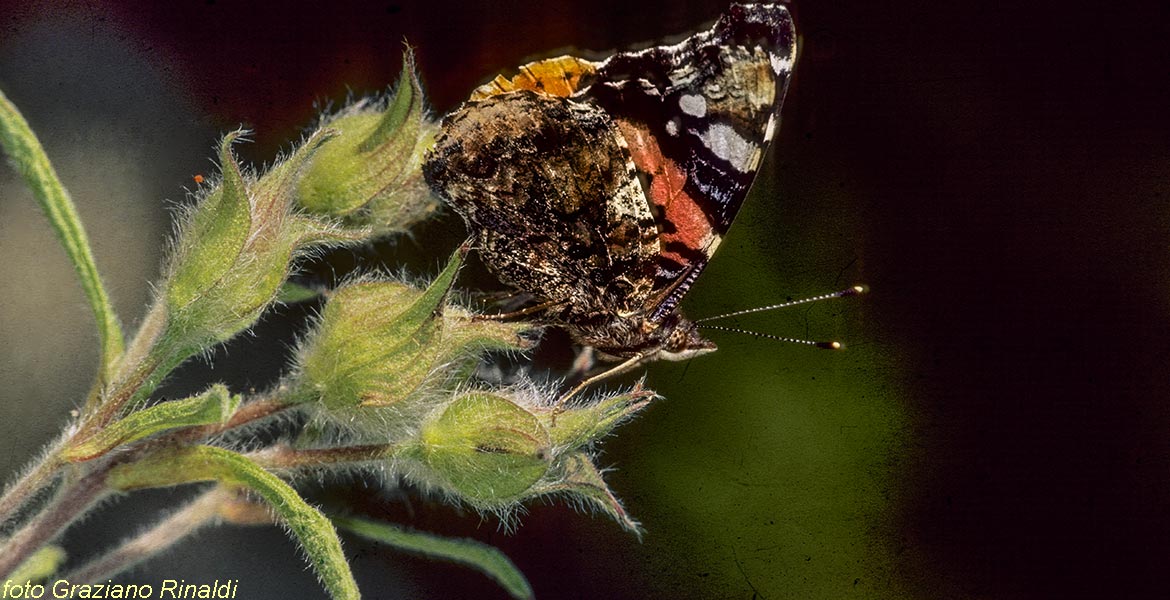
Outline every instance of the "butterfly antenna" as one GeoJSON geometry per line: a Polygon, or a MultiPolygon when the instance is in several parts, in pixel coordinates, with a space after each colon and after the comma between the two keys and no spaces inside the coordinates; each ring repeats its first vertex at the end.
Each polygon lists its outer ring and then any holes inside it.
{"type": "Polygon", "coordinates": [[[838,350],[843,349],[843,345],[839,342],[835,341],[816,341],[797,338],[785,337],[778,336],[737,328],[726,327],[710,325],[697,325],[697,328],[737,333],[789,343],[793,343],[812,346],[822,349],[833,350],[838,350]]]}
{"type": "MultiPolygon", "coordinates": [[[[855,285],[845,289],[835,292],[767,306],[759,307],[693,320],[695,324],[714,320],[796,306],[831,299],[860,295],[868,291],[868,287],[863,285],[855,285]]],[[[787,341],[801,342],[813,344],[818,343],[805,340],[799,340],[784,338],[777,338],[787,341]]],[[[741,330],[740,333],[749,333],[766,337],[774,337],[741,330]]],[[[712,326],[703,326],[712,329],[720,329],[712,326]]]]}

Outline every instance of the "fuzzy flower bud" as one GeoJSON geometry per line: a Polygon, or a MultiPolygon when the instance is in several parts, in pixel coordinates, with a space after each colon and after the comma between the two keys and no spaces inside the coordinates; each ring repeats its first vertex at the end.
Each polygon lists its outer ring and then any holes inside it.
{"type": "Polygon", "coordinates": [[[292,187],[306,161],[331,134],[327,131],[318,131],[287,159],[276,165],[259,179],[244,176],[229,148],[239,136],[238,132],[225,137],[221,147],[222,181],[190,211],[180,229],[171,258],[171,265],[164,286],[169,341],[191,351],[223,341],[251,326],[275,297],[289,272],[296,252],[316,243],[351,241],[329,224],[295,215],[291,209],[292,187]]]}
{"type": "Polygon", "coordinates": [[[588,451],[592,444],[650,402],[654,394],[640,388],[608,397],[588,406],[569,408],[552,421],[551,398],[542,398],[539,390],[513,390],[501,392],[472,391],[463,394],[434,412],[425,422],[415,437],[394,458],[405,463],[403,470],[417,482],[459,498],[481,510],[506,512],[524,500],[545,495],[560,495],[604,511],[628,529],[637,531],[638,527],[605,484],[588,451]]]}
{"type": "Polygon", "coordinates": [[[369,101],[359,102],[327,120],[325,126],[339,132],[338,136],[313,157],[297,187],[297,200],[300,207],[310,213],[341,219],[345,225],[369,226],[377,233],[401,232],[435,212],[440,204],[422,178],[421,167],[424,153],[432,143],[438,129],[438,124],[427,116],[419,80],[415,72],[413,56],[408,50],[404,55],[402,74],[392,97],[385,102],[369,101]]]}
{"type": "Polygon", "coordinates": [[[422,428],[416,449],[418,459],[440,477],[444,488],[468,500],[473,504],[490,505],[521,499],[552,467],[551,439],[546,427],[532,414],[501,396],[474,391],[459,397],[422,428]]]}
{"type": "Polygon", "coordinates": [[[300,350],[296,396],[303,401],[318,401],[330,412],[376,407],[399,406],[406,400],[423,396],[422,391],[442,388],[453,377],[466,376],[483,352],[491,350],[519,350],[529,345],[518,335],[532,325],[472,319],[471,313],[446,303],[461,262],[461,250],[453,256],[438,277],[424,291],[402,283],[381,281],[350,284],[339,289],[331,295],[322,313],[318,326],[300,350]]]}

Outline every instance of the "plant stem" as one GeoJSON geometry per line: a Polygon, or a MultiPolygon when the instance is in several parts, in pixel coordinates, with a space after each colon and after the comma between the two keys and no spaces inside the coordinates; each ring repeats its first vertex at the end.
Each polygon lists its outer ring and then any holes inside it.
{"type": "MultiPolygon", "coordinates": [[[[165,301],[160,298],[153,302],[134,336],[127,346],[109,383],[117,385],[133,376],[137,368],[149,359],[167,324],[167,309],[165,301]]],[[[89,395],[82,413],[84,418],[88,418],[99,406],[105,397],[101,392],[106,391],[100,388],[89,395]]]]}
{"type": "Polygon", "coordinates": [[[31,190],[62,244],[78,275],[97,324],[101,355],[100,381],[110,381],[123,349],[123,335],[117,318],[96,267],[85,230],[67,191],[57,176],[39,141],[17,108],[0,91],[0,143],[31,190]]]}
{"type": "Polygon", "coordinates": [[[165,439],[169,442],[178,443],[189,443],[204,440],[218,434],[239,428],[284,411],[295,406],[275,396],[258,399],[242,404],[235,414],[225,423],[200,426],[181,429],[165,439]]]}
{"type": "Polygon", "coordinates": [[[71,582],[82,583],[100,581],[117,574],[156,554],[164,551],[216,519],[224,502],[233,498],[235,493],[218,486],[206,492],[176,512],[135,537],[129,539],[113,550],[63,577],[71,582]]]}
{"type": "Polygon", "coordinates": [[[56,477],[58,469],[61,465],[59,451],[61,445],[59,441],[39,462],[34,465],[19,479],[7,488],[0,500],[0,529],[18,517],[18,511],[23,507],[39,492],[52,484],[56,477]]]}
{"type": "Polygon", "coordinates": [[[87,475],[76,483],[61,491],[49,505],[6,541],[0,549],[0,579],[9,574],[35,552],[50,541],[66,527],[98,501],[106,492],[106,479],[114,462],[110,462],[87,475]]]}
{"type": "Polygon", "coordinates": [[[141,391],[143,387],[160,368],[164,361],[151,355],[137,365],[131,373],[123,377],[120,376],[112,393],[99,404],[96,409],[84,418],[73,438],[79,441],[83,441],[93,434],[95,429],[100,428],[117,418],[122,408],[141,391]]]}
{"type": "Polygon", "coordinates": [[[315,449],[296,449],[284,444],[279,444],[247,455],[251,460],[269,470],[290,470],[308,467],[326,467],[332,465],[360,463],[383,460],[390,456],[398,447],[393,444],[381,444],[315,449]]]}
{"type": "MultiPolygon", "coordinates": [[[[9,569],[19,565],[23,556],[32,552],[48,541],[99,498],[109,470],[117,465],[139,460],[155,451],[201,440],[249,424],[280,412],[293,406],[276,397],[266,397],[244,404],[227,423],[182,429],[167,435],[129,446],[129,451],[99,466],[82,480],[59,491],[56,499],[22,529],[0,547],[0,578],[9,569]]],[[[0,501],[0,523],[6,521],[38,491],[49,485],[56,476],[61,465],[60,454],[62,443],[58,443],[46,454],[46,458],[10,487],[0,501]]]]}

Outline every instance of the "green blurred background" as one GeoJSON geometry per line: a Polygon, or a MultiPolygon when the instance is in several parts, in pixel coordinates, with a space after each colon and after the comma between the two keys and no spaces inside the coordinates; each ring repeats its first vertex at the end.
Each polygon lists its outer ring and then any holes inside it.
{"type": "MultiPolygon", "coordinates": [[[[641,542],[607,521],[557,505],[533,505],[516,532],[415,495],[338,482],[315,491],[320,502],[349,502],[370,515],[497,544],[528,574],[539,598],[1054,598],[1146,596],[1159,590],[1170,541],[1166,368],[1170,350],[1166,260],[1170,166],[1166,44],[1170,11],[1163,4],[900,2],[845,1],[793,5],[803,47],[779,136],[728,239],[683,306],[689,316],[700,317],[868,283],[874,292],[862,298],[743,318],[736,325],[774,334],[844,341],[847,352],[823,352],[742,336],[712,334],[722,349],[691,362],[650,366],[649,383],[667,398],[604,445],[610,483],[648,532],[641,542]]],[[[239,153],[255,165],[269,161],[314,122],[319,108],[382,89],[397,76],[403,39],[413,44],[436,113],[452,109],[476,84],[525,61],[569,51],[605,52],[683,36],[708,25],[725,8],[723,2],[593,1],[252,3],[238,2],[17,2],[0,1],[0,87],[26,113],[78,204],[117,308],[129,324],[140,318],[160,262],[172,210],[197,173],[209,174],[216,138],[242,123],[256,132],[239,153]]],[[[96,361],[91,319],[63,254],[21,183],[6,169],[0,173],[0,471],[13,472],[53,436],[82,397],[96,361]]],[[[121,577],[125,581],[239,579],[240,598],[325,597],[282,532],[271,529],[215,529],[121,577]]],[[[263,386],[278,374],[312,305],[278,309],[245,338],[177,374],[167,391],[178,395],[218,379],[240,390],[263,386]]],[[[503,593],[475,573],[398,554],[347,538],[360,582],[369,598],[494,598],[503,593]]],[[[430,274],[463,236],[459,220],[448,217],[421,227],[412,238],[333,255],[307,275],[326,284],[360,262],[430,274]]],[[[190,492],[144,493],[104,509],[64,539],[77,560],[115,542],[190,492]]],[[[488,282],[472,270],[467,285],[488,282]]]]}

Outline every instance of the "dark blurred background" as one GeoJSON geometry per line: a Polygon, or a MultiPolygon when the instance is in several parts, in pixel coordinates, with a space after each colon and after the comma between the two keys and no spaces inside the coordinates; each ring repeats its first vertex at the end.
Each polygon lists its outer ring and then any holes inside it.
{"type": "MultiPolygon", "coordinates": [[[[359,483],[317,489],[319,502],[346,502],[373,516],[498,545],[526,572],[539,598],[1091,598],[1162,595],[1170,540],[1170,393],[1170,271],[1167,267],[1170,178],[1170,11],[1165,3],[1063,3],[881,2],[846,0],[792,5],[803,46],[780,132],[748,201],[715,261],[685,301],[694,318],[867,283],[869,296],[744,319],[736,324],[772,334],[843,340],[847,352],[820,352],[748,337],[719,334],[720,352],[687,363],[651,365],[648,382],[668,398],[606,443],[604,456],[613,488],[648,531],[641,542],[609,521],[558,505],[532,505],[516,531],[409,493],[378,492],[359,483]]],[[[383,90],[398,76],[404,39],[417,49],[419,68],[437,114],[450,110],[476,85],[525,61],[571,51],[602,53],[669,39],[706,27],[726,7],[722,2],[662,0],[269,3],[251,2],[0,2],[0,88],[24,111],[76,199],[118,310],[129,324],[142,315],[173,213],[197,173],[209,174],[216,137],[242,124],[255,132],[240,156],[259,166],[312,126],[320,109],[383,90]]],[[[62,251],[19,180],[6,169],[0,173],[0,460],[12,473],[53,436],[83,396],[96,361],[91,318],[62,251]]],[[[293,544],[277,529],[215,529],[121,577],[123,581],[239,579],[239,598],[324,598],[293,544]]],[[[494,598],[504,594],[477,573],[404,555],[347,537],[356,572],[368,598],[494,598]]],[[[280,309],[207,363],[187,366],[171,385],[176,394],[219,379],[242,391],[275,378],[312,305],[280,309]]],[[[410,238],[336,255],[309,270],[324,280],[362,262],[430,274],[463,236],[460,221],[449,217],[425,225],[410,238]]],[[[98,512],[63,540],[76,560],[117,542],[190,491],[144,493],[98,512]]]]}

